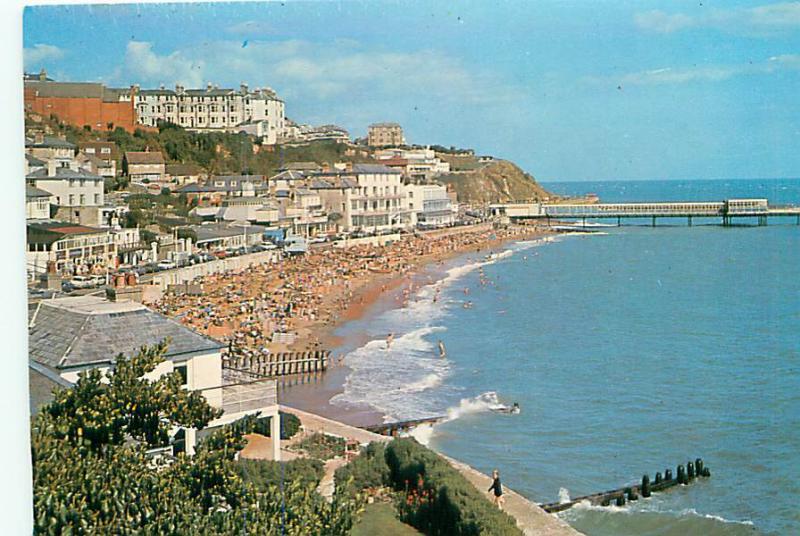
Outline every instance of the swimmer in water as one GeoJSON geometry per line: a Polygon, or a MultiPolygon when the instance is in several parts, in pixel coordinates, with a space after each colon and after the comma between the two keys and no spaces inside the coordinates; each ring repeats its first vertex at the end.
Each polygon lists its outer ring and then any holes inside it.
{"type": "Polygon", "coordinates": [[[444,344],[443,341],[439,340],[438,343],[439,353],[439,357],[443,359],[444,358],[446,357],[446,349],[444,344]]]}

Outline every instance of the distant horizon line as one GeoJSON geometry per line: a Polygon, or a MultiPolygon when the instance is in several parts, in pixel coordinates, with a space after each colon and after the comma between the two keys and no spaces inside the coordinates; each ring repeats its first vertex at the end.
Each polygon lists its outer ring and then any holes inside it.
{"type": "Polygon", "coordinates": [[[696,181],[738,181],[761,180],[800,180],[800,174],[795,176],[779,177],[728,177],[706,178],[651,178],[647,179],[637,178],[592,179],[552,179],[542,180],[534,177],[537,183],[541,184],[564,183],[588,183],[611,182],[672,182],[685,181],[689,182],[696,181]]]}

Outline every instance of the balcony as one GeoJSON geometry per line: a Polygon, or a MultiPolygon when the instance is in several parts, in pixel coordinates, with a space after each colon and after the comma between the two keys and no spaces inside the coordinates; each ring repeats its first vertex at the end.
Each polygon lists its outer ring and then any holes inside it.
{"type": "Polygon", "coordinates": [[[275,380],[265,378],[249,372],[223,368],[223,386],[217,388],[203,391],[205,395],[213,405],[220,407],[228,415],[253,412],[268,407],[277,405],[277,385],[275,380]]]}

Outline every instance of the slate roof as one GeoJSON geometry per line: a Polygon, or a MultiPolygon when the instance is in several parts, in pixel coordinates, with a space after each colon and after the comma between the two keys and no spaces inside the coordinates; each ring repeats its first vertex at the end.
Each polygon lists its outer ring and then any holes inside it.
{"type": "Polygon", "coordinates": [[[328,175],[312,178],[309,183],[309,188],[314,189],[332,189],[355,188],[359,186],[356,181],[350,177],[332,174],[328,174],[328,175]]]}
{"type": "Polygon", "coordinates": [[[138,164],[164,164],[164,159],[162,153],[159,151],[130,151],[125,153],[125,158],[129,164],[137,165],[138,164]]]}
{"type": "Polygon", "coordinates": [[[45,161],[38,158],[32,155],[26,153],[25,157],[27,161],[29,166],[36,167],[42,167],[48,165],[45,161]]]}
{"type": "Polygon", "coordinates": [[[29,173],[26,177],[27,179],[46,180],[56,180],[71,179],[88,180],[101,181],[105,180],[102,176],[96,175],[84,169],[80,169],[77,171],[67,167],[55,167],[56,174],[53,176],[48,176],[48,170],[44,168],[29,173]]]}
{"type": "Polygon", "coordinates": [[[297,170],[287,170],[281,172],[274,176],[269,179],[275,181],[283,180],[286,181],[300,180],[305,178],[305,174],[301,171],[297,170]]]}
{"type": "Polygon", "coordinates": [[[353,164],[353,172],[363,174],[401,174],[400,170],[393,169],[381,164],[353,164]]]}
{"type": "Polygon", "coordinates": [[[32,186],[26,185],[26,198],[50,197],[53,195],[46,191],[32,186]]]}
{"type": "MultiPolygon", "coordinates": [[[[242,235],[245,233],[245,228],[240,226],[236,226],[224,224],[205,225],[193,226],[197,237],[197,243],[216,239],[242,235]]],[[[251,225],[246,228],[247,235],[254,235],[263,233],[267,227],[256,225],[251,225]]]]}
{"type": "Polygon", "coordinates": [[[169,175],[176,176],[184,176],[199,175],[203,173],[203,169],[199,166],[195,164],[189,163],[175,163],[171,164],[166,164],[166,171],[169,175]]]}
{"type": "Polygon", "coordinates": [[[33,139],[26,140],[25,146],[35,148],[62,148],[75,149],[75,145],[61,138],[50,136],[44,136],[42,142],[37,142],[33,139]]]}
{"type": "Polygon", "coordinates": [[[312,172],[321,170],[321,166],[315,162],[292,162],[284,165],[281,170],[284,171],[312,171],[312,172]]]}
{"type": "Polygon", "coordinates": [[[112,364],[119,354],[127,356],[135,354],[141,347],[154,345],[166,339],[170,340],[165,359],[176,359],[188,354],[216,351],[224,347],[222,343],[193,331],[170,319],[138,303],[128,301],[112,302],[95,296],[81,296],[40,301],[32,307],[29,316],[29,358],[36,363],[60,370],[89,365],[112,364]]]}

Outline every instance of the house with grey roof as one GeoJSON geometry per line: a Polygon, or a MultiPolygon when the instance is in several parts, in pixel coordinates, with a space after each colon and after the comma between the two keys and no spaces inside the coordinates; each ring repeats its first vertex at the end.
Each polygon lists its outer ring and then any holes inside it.
{"type": "Polygon", "coordinates": [[[127,151],[123,158],[123,172],[129,176],[132,182],[164,182],[166,178],[166,166],[164,158],[160,151],[127,151]]]}
{"type": "Polygon", "coordinates": [[[26,184],[26,219],[45,219],[50,217],[50,206],[54,196],[49,192],[26,184]]]}
{"type": "Polygon", "coordinates": [[[26,185],[48,192],[53,196],[52,202],[59,207],[57,218],[86,225],[97,225],[101,224],[100,209],[104,204],[104,177],[78,167],[76,161],[72,160],[66,165],[60,165],[56,159],[48,159],[45,166],[29,172],[26,176],[26,185]]]}
{"type": "MultiPolygon", "coordinates": [[[[121,356],[130,357],[140,349],[166,341],[168,345],[163,360],[145,379],[154,380],[166,374],[177,372],[188,390],[201,392],[210,405],[224,410],[222,417],[210,423],[210,427],[218,427],[255,412],[278,417],[275,381],[256,378],[245,378],[237,371],[225,368],[221,353],[226,344],[194,331],[136,302],[125,300],[115,301],[95,296],[81,296],[43,300],[29,305],[28,327],[31,392],[46,403],[48,386],[66,387],[77,382],[81,373],[93,369],[105,372],[112,370],[121,356]]],[[[193,453],[196,431],[188,428],[185,432],[187,453],[193,453]]],[[[273,437],[278,437],[280,429],[276,426],[272,430],[273,437]]],[[[273,424],[277,424],[279,418],[273,418],[273,424]]],[[[272,452],[279,460],[279,452],[272,452]]]]}

